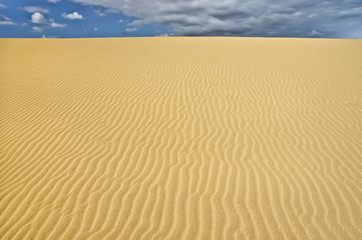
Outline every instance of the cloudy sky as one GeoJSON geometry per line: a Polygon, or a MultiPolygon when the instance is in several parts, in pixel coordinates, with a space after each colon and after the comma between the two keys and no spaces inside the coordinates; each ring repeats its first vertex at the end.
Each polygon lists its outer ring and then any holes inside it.
{"type": "Polygon", "coordinates": [[[362,38],[362,0],[222,0],[15,0],[0,0],[0,37],[121,37],[144,36],[236,36],[269,37],[311,37],[334,38],[362,38]]]}

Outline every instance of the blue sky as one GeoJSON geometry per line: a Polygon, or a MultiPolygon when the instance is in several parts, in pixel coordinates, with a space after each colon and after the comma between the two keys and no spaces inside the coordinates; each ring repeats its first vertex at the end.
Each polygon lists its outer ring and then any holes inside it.
{"type": "Polygon", "coordinates": [[[263,37],[310,37],[333,38],[362,38],[362,0],[341,0],[319,1],[291,0],[287,1],[271,0],[132,0],[0,0],[0,37],[64,37],[68,38],[89,37],[130,37],[167,35],[172,36],[230,36],[263,37]]]}
{"type": "Polygon", "coordinates": [[[151,24],[140,26],[134,26],[132,23],[139,18],[124,15],[120,10],[107,8],[100,6],[86,5],[71,1],[64,0],[54,3],[43,0],[20,0],[16,1],[12,0],[0,0],[0,15],[5,17],[11,19],[11,23],[7,24],[0,24],[0,37],[25,37],[36,38],[44,36],[49,37],[63,37],[67,38],[90,37],[118,37],[141,36],[150,36],[161,35],[169,32],[169,27],[160,25],[151,24]],[[44,16],[44,20],[38,23],[32,22],[32,17],[35,13],[39,13],[44,16]],[[64,14],[72,14],[76,11],[83,19],[66,19],[64,14]]]}

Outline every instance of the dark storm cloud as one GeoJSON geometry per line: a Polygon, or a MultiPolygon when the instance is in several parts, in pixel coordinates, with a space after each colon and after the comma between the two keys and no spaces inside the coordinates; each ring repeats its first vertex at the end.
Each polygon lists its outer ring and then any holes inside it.
{"type": "Polygon", "coordinates": [[[125,14],[142,19],[146,23],[153,23],[171,26],[175,35],[210,36],[265,36],[318,37],[354,37],[362,36],[362,30],[359,29],[362,22],[362,0],[334,0],[326,1],[318,0],[306,2],[305,0],[291,0],[287,1],[277,0],[224,0],[220,1],[204,0],[156,0],[152,1],[146,0],[73,0],[86,4],[103,6],[109,8],[121,10],[125,14]]]}

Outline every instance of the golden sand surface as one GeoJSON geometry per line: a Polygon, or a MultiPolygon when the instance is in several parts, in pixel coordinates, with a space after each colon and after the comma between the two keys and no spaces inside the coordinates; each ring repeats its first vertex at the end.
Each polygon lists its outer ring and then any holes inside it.
{"type": "Polygon", "coordinates": [[[205,239],[277,239],[362,239],[362,40],[234,38],[112,38],[108,39],[0,39],[0,239],[205,239]]]}

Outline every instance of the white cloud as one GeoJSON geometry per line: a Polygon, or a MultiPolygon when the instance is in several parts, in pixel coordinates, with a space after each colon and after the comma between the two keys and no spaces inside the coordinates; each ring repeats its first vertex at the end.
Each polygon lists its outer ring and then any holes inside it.
{"type": "Polygon", "coordinates": [[[83,16],[77,12],[74,12],[70,14],[63,13],[62,16],[63,18],[71,20],[79,19],[83,19],[83,16]]]}
{"type": "Polygon", "coordinates": [[[94,10],[94,11],[97,15],[102,17],[106,15],[105,13],[98,9],[94,10]]]}
{"type": "Polygon", "coordinates": [[[52,3],[56,3],[62,1],[60,0],[48,0],[48,2],[52,3]]]}
{"type": "Polygon", "coordinates": [[[68,25],[65,24],[62,24],[54,22],[53,22],[49,25],[53,28],[64,28],[68,25]]]}
{"type": "Polygon", "coordinates": [[[141,26],[145,23],[144,22],[143,20],[134,20],[133,22],[126,24],[129,26],[141,26]]]}
{"type": "Polygon", "coordinates": [[[95,27],[94,29],[93,27],[93,31],[98,31],[99,29],[95,27]]]}
{"type": "Polygon", "coordinates": [[[119,23],[123,23],[125,21],[121,19],[120,18],[119,23]]]}
{"type": "Polygon", "coordinates": [[[31,28],[34,30],[32,31],[38,32],[42,32],[44,28],[43,27],[35,26],[31,28]]]}
{"type": "Polygon", "coordinates": [[[16,23],[12,22],[12,20],[10,18],[3,15],[0,15],[0,25],[17,25],[16,23]]]}
{"type": "Polygon", "coordinates": [[[49,9],[43,8],[45,7],[35,6],[24,6],[26,7],[21,7],[19,8],[29,13],[39,12],[41,13],[45,13],[43,14],[49,13],[49,9]]]}
{"type": "Polygon", "coordinates": [[[39,24],[44,24],[46,23],[46,19],[45,19],[44,15],[38,12],[36,12],[31,15],[31,19],[32,23],[39,24]]]}
{"type": "Polygon", "coordinates": [[[0,9],[5,8],[7,7],[5,5],[0,3],[0,9]]]}
{"type": "Polygon", "coordinates": [[[125,28],[126,32],[134,32],[138,30],[137,28],[126,28],[126,30],[125,28]]]}
{"type": "Polygon", "coordinates": [[[41,26],[33,26],[33,31],[37,32],[41,32],[45,29],[50,28],[48,27],[55,28],[64,28],[67,26],[66,24],[58,23],[55,22],[54,19],[50,18],[51,19],[46,19],[44,15],[38,12],[36,12],[31,15],[31,22],[35,24],[41,24],[41,26]]]}
{"type": "Polygon", "coordinates": [[[49,23],[50,27],[55,28],[64,28],[68,25],[66,24],[57,23],[53,20],[55,19],[50,18],[49,21],[50,25],[49,23]]]}

